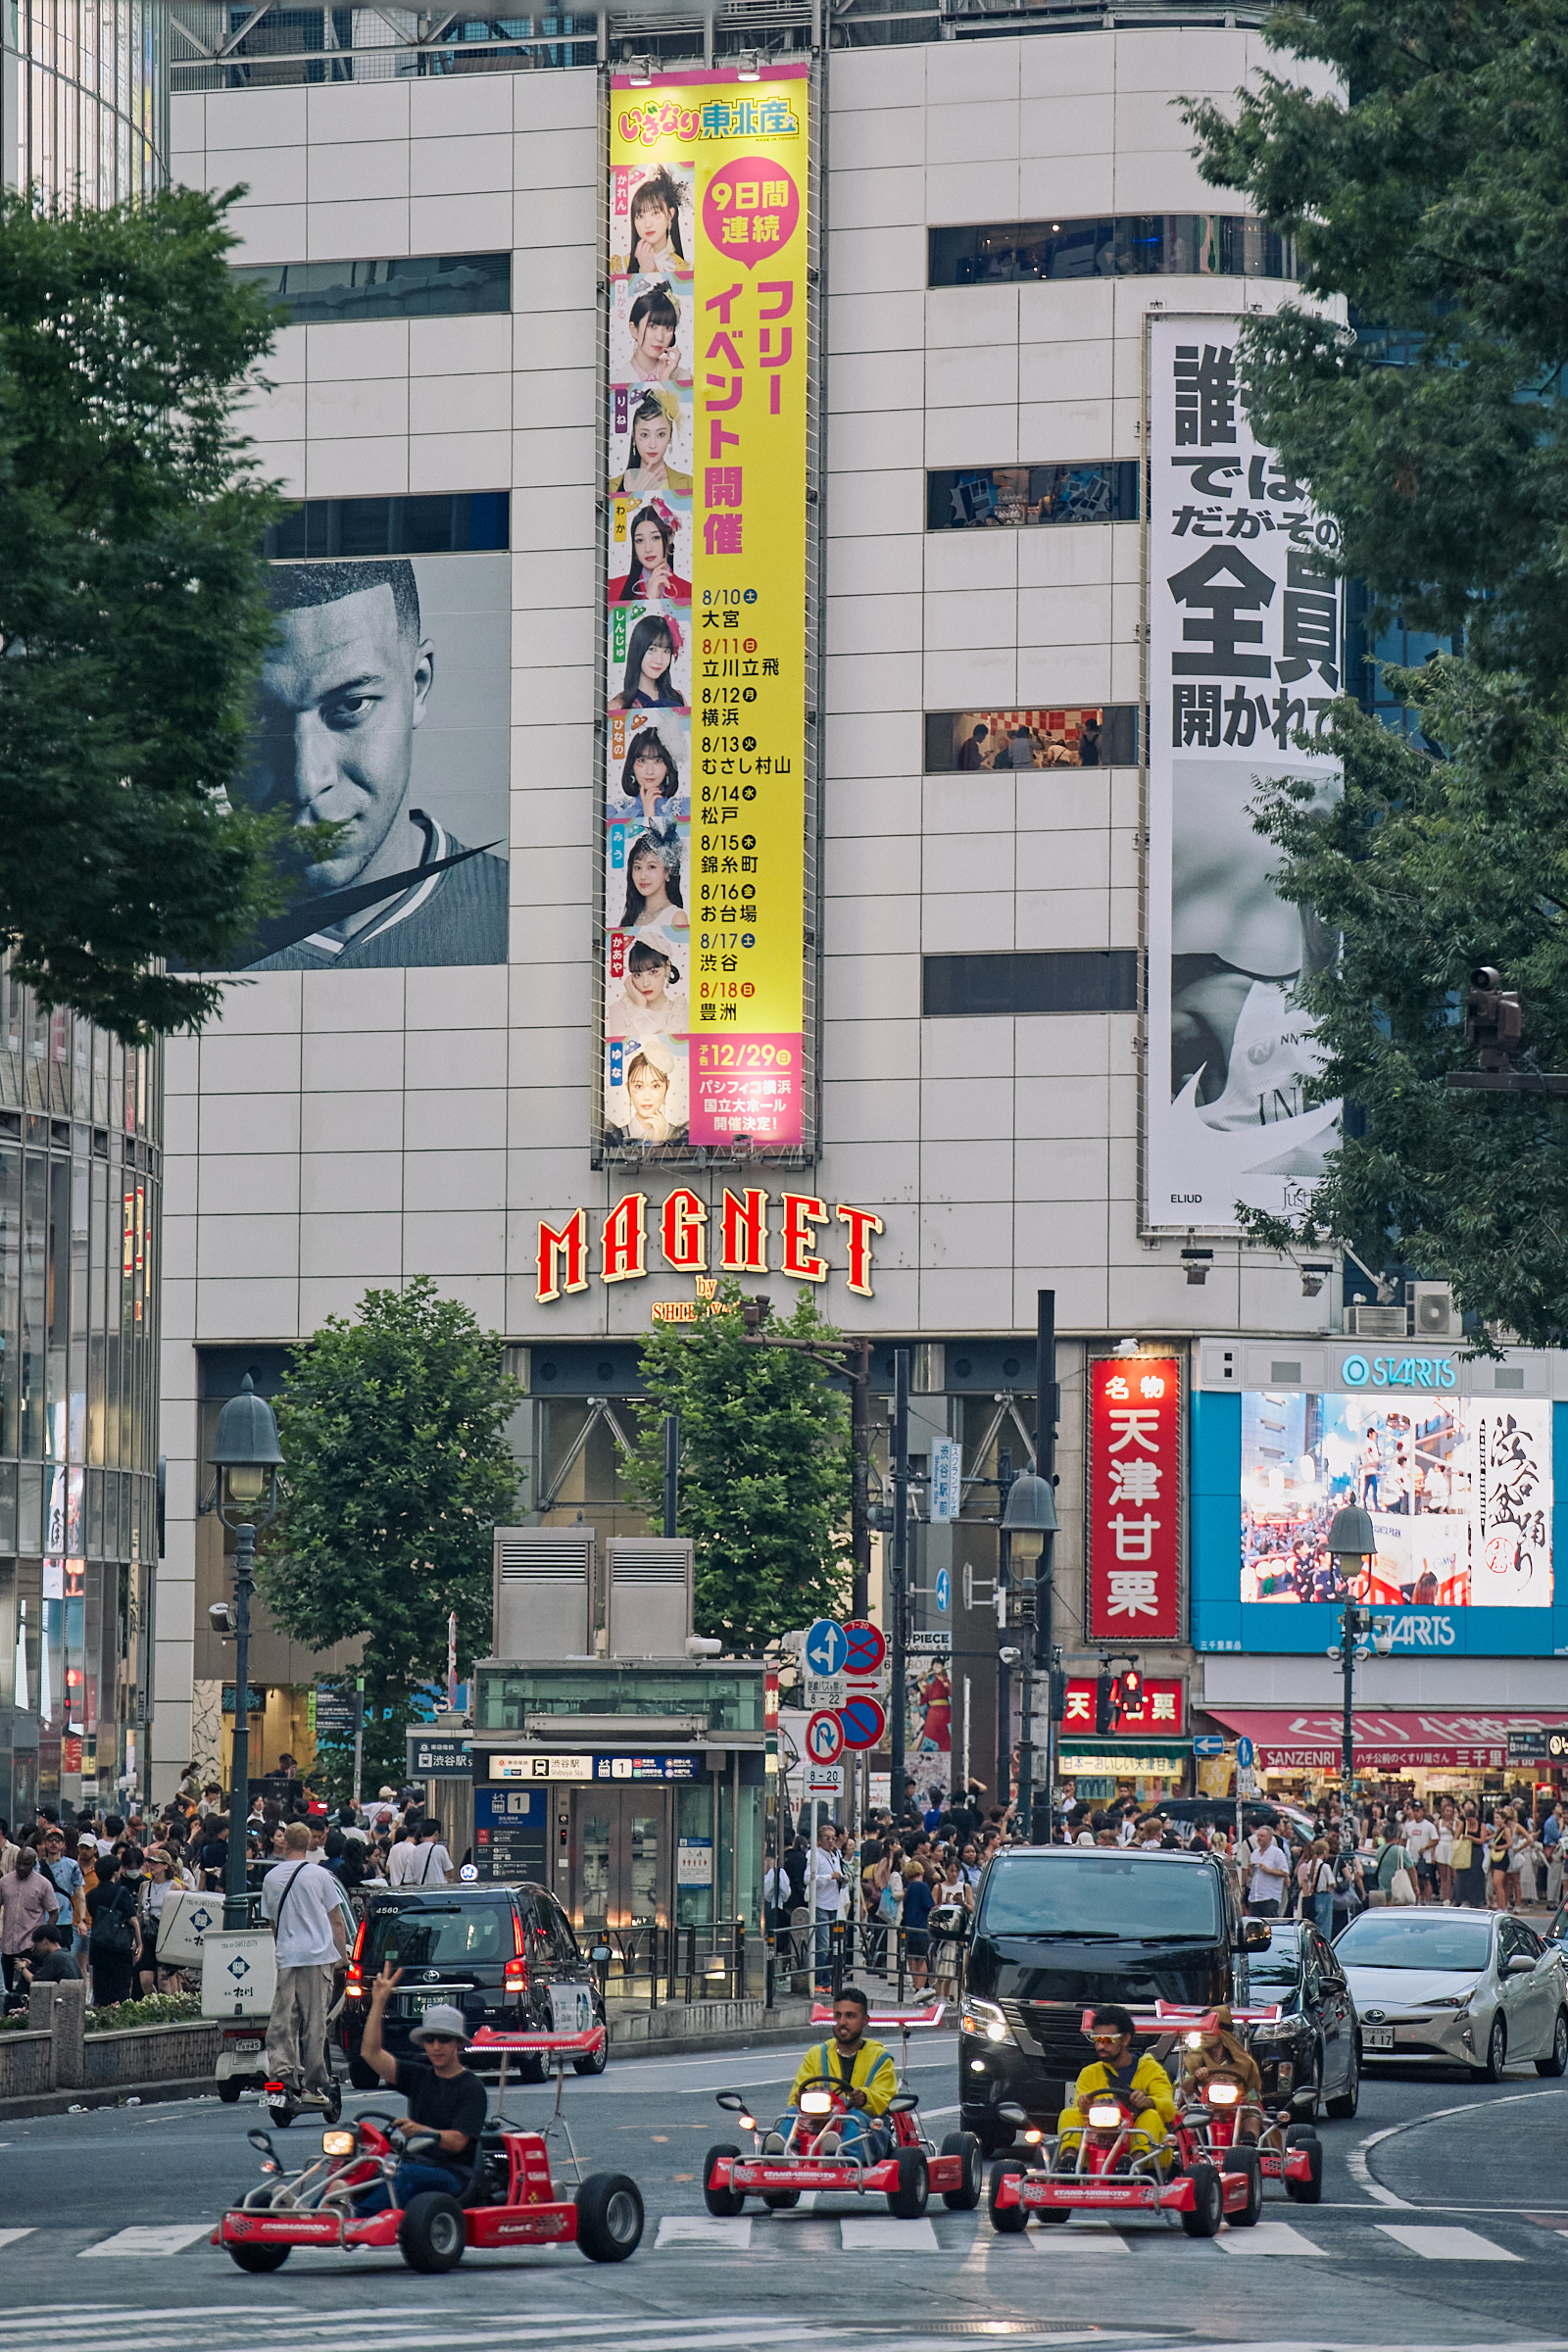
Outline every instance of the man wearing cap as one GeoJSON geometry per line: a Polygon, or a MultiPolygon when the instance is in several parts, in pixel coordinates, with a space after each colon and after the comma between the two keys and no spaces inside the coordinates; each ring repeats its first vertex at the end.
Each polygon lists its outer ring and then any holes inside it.
{"type": "MultiPolygon", "coordinates": [[[[475,2143],[487,2117],[487,2095],[482,2082],[462,2064],[468,2037],[464,2013],[452,2004],[433,2004],[411,2034],[423,2053],[422,2059],[398,2061],[383,2048],[381,2026],[387,2003],[403,1973],[384,1964],[374,1982],[359,2053],[386,2084],[408,2099],[409,2118],[392,2129],[405,2137],[423,2136],[430,2142],[400,2163],[395,2179],[398,2204],[406,2207],[414,2196],[429,2189],[457,2193],[475,2155],[475,2143]]],[[[361,2215],[382,2210],[393,2201],[391,2185],[383,2182],[358,2203],[361,2215]]]]}

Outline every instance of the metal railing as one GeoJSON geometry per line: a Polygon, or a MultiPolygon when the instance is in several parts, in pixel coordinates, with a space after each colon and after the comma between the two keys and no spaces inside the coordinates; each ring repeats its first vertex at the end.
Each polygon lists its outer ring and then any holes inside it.
{"type": "Polygon", "coordinates": [[[645,1923],[633,1927],[585,1931],[610,1949],[611,1958],[598,1964],[600,1990],[608,2000],[644,2000],[652,2011],[663,2004],[700,1999],[738,1999],[747,1997],[750,1952],[745,1922],[739,1919],[710,1925],[645,1923]]]}

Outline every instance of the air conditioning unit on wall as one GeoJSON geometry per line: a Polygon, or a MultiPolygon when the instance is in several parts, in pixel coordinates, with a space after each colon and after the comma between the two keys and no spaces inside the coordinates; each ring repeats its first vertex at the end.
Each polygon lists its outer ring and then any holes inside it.
{"type": "Polygon", "coordinates": [[[1461,1317],[1449,1286],[1443,1283],[1417,1281],[1410,1286],[1413,1309],[1412,1324],[1414,1339],[1428,1341],[1458,1339],[1461,1331],[1461,1317]]]}
{"type": "Polygon", "coordinates": [[[1345,1328],[1348,1336],[1365,1340],[1397,1341],[1408,1337],[1408,1312],[1403,1305],[1372,1305],[1360,1303],[1347,1306],[1345,1310],[1345,1328]]]}

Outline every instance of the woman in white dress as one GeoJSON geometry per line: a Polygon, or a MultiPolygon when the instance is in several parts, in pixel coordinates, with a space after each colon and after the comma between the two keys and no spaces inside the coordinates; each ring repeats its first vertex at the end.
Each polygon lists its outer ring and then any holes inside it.
{"type": "Polygon", "coordinates": [[[1433,1857],[1437,1875],[1440,1903],[1450,1904],[1452,1900],[1452,1860],[1454,1837],[1454,1810],[1451,1798],[1444,1797],[1441,1802],[1438,1829],[1433,1857]]]}

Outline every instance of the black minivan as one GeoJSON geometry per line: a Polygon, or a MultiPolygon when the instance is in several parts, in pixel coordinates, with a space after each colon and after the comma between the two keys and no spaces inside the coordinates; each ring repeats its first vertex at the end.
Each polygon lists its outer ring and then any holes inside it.
{"type": "MultiPolygon", "coordinates": [[[[470,2030],[555,2031],[558,2009],[576,2007],[582,1992],[560,2003],[551,1988],[585,1988],[594,2021],[605,2023],[604,2002],[589,1960],[580,1950],[565,1914],[549,1890],[529,1883],[484,1883],[367,1891],[367,1905],[349,1968],[339,2031],[355,2087],[373,2088],[380,2080],[358,2054],[372,1984],[384,1964],[403,1971],[401,1983],[389,2000],[381,2034],[385,2049],[398,2059],[418,2055],[411,2035],[425,2008],[447,2002],[463,2008],[470,2030]]],[[[546,2068],[539,2058],[510,2060],[508,2076],[520,2081],[543,2081],[546,2068]]],[[[609,2041],[596,2057],[573,2062],[578,2073],[603,2073],[609,2041]]]]}
{"type": "Polygon", "coordinates": [[[1269,1943],[1267,1923],[1244,1921],[1226,1872],[1211,1856],[1152,1850],[1040,1846],[1009,1849],[993,1858],[982,1881],[972,1921],[958,1906],[940,1906],[930,1921],[933,1939],[945,1930],[966,1945],[959,2046],[961,2127],[979,2137],[988,2156],[1014,2136],[995,2111],[1004,2102],[1020,2105],[1031,2123],[1051,2132],[1079,2072],[1094,2056],[1081,2025],[1086,2008],[1110,2001],[1148,2009],[1156,2001],[1208,2005],[1247,1998],[1247,1953],[1269,1943]]]}

